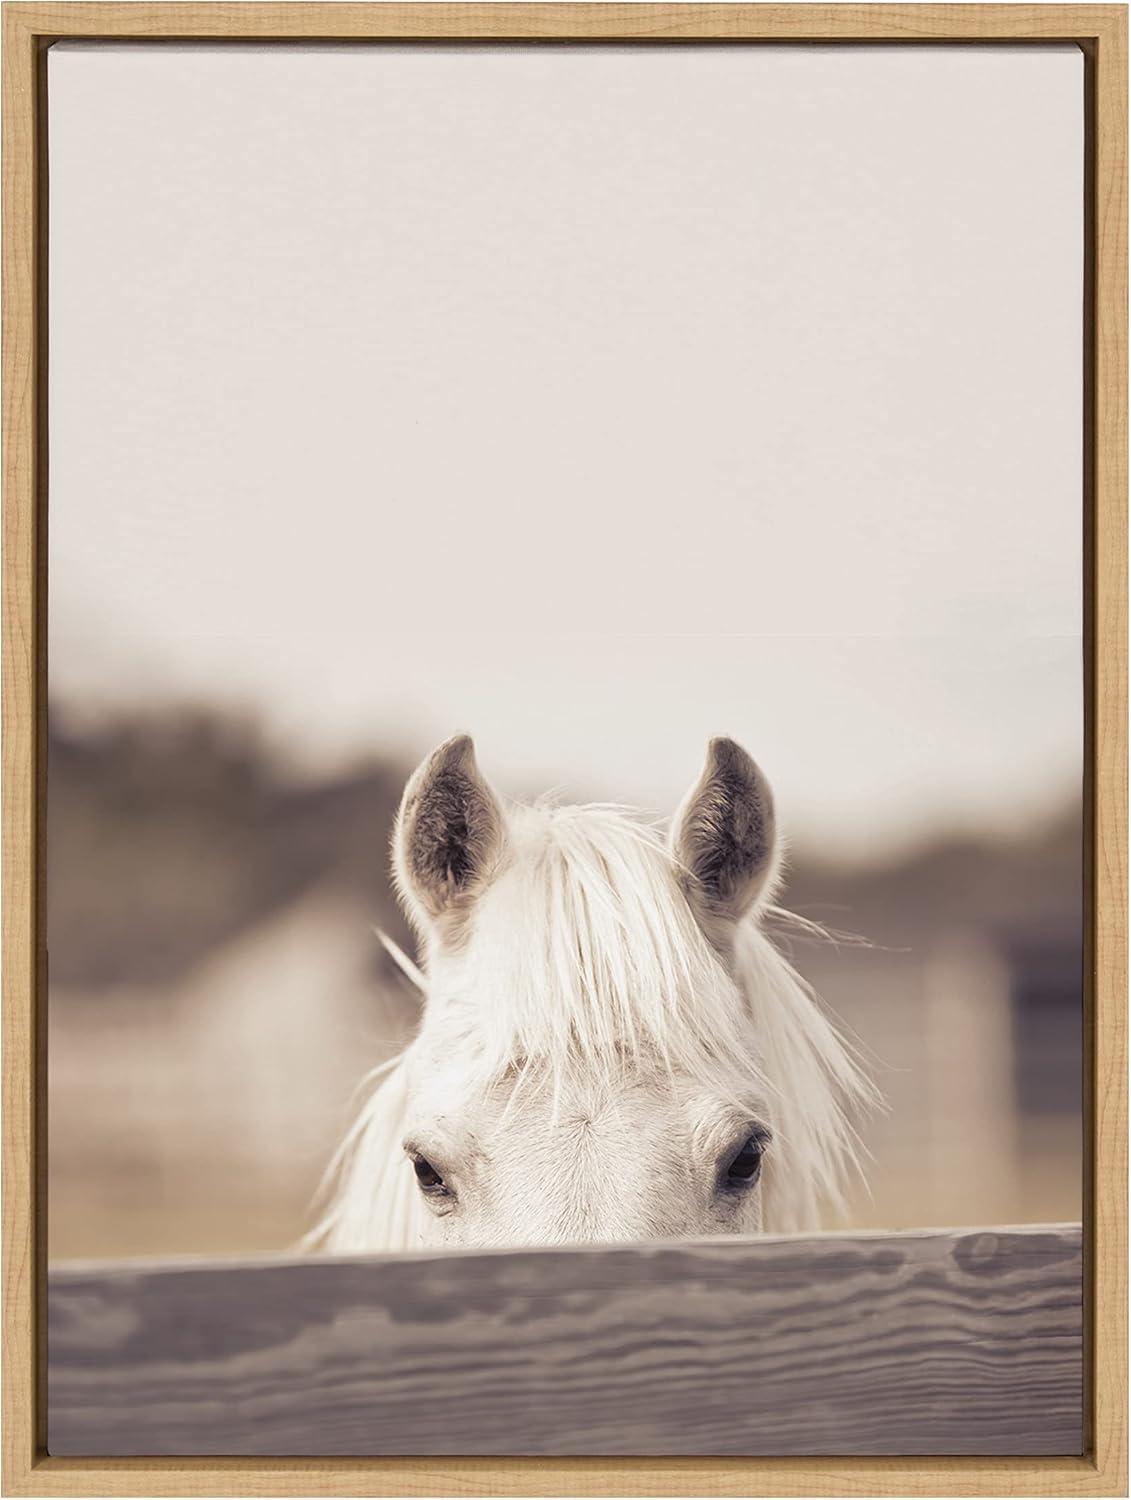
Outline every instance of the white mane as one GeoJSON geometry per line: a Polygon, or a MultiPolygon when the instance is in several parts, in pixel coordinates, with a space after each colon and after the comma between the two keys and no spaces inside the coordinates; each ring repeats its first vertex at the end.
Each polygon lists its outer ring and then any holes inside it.
{"type": "Polygon", "coordinates": [[[859,1165],[853,1114],[874,1100],[873,1088],[812,992],[751,916],[736,929],[732,973],[707,940],[680,886],[680,873],[658,829],[620,808],[598,805],[560,808],[543,803],[508,811],[506,860],[474,908],[474,939],[455,955],[429,955],[421,981],[426,993],[420,1037],[371,1076],[372,1091],[327,1172],[324,1213],[307,1244],[334,1252],[415,1247],[426,1213],[401,1149],[401,1127],[407,1099],[406,1063],[424,1038],[441,1027],[446,1051],[484,1088],[507,1075],[515,1081],[517,1109],[524,1087],[562,1088],[598,1075],[607,1083],[646,1057],[738,1099],[757,1087],[768,1100],[775,1134],[764,1192],[765,1230],[780,1232],[818,1227],[823,1213],[842,1209],[845,1184],[859,1165]]]}

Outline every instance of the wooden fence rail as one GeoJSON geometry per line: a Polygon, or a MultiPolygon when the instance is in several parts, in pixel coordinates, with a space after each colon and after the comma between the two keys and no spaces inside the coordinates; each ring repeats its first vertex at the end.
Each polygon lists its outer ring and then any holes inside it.
{"type": "Polygon", "coordinates": [[[49,1288],[49,1451],[54,1455],[626,1455],[1070,1454],[1083,1447],[1081,1234],[1078,1225],[1054,1227],[697,1242],[678,1245],[248,1262],[65,1266],[52,1270],[49,1288]]]}

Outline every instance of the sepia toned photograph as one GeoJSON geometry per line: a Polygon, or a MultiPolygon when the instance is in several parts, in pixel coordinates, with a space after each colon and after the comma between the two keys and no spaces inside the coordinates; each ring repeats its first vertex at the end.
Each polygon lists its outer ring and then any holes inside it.
{"type": "Polygon", "coordinates": [[[1085,1337],[1087,882],[1087,56],[1074,41],[977,46],[468,41],[55,40],[44,55],[48,307],[44,786],[46,1450],[52,1456],[1079,1456],[1086,1452],[1085,1337]]]}

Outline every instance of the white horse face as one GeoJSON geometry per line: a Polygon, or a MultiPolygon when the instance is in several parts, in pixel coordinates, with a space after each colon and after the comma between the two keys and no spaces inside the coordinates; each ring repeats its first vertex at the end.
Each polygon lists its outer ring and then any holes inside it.
{"type": "Polygon", "coordinates": [[[757,1231],[761,1226],[762,1172],[772,1136],[747,1007],[727,963],[728,932],[765,890],[775,863],[770,790],[747,755],[729,741],[714,742],[706,771],[677,818],[670,851],[628,821],[592,810],[504,810],[477,770],[470,741],[460,738],[440,748],[409,783],[398,823],[395,851],[399,884],[428,949],[428,999],[419,1036],[406,1061],[405,1170],[415,1172],[428,1239],[453,1245],[603,1242],[757,1231]]]}
{"type": "Polygon", "coordinates": [[[761,928],[760,914],[775,880],[776,844],[770,790],[747,754],[729,740],[712,741],[705,770],[677,815],[668,841],[622,809],[603,807],[503,807],[477,770],[470,740],[463,736],[439,748],[410,779],[398,817],[393,853],[399,890],[421,938],[425,1003],[416,1040],[389,1063],[334,1160],[332,1197],[309,1242],[340,1253],[413,1248],[427,1242],[460,1246],[601,1242],[819,1228],[826,1210],[840,1211],[859,1162],[853,1116],[877,1103],[876,1093],[815,997],[761,928]]]}
{"type": "Polygon", "coordinates": [[[705,1090],[691,1078],[673,1078],[657,1067],[625,1072],[619,1084],[608,1081],[573,1086],[555,1101],[548,1086],[502,1082],[480,1093],[461,1088],[459,1076],[427,1047],[412,1057],[403,1148],[427,1212],[423,1217],[425,1241],[459,1247],[630,1241],[758,1232],[762,1222],[762,1176],[772,1137],[761,1105],[745,1108],[705,1090]]]}

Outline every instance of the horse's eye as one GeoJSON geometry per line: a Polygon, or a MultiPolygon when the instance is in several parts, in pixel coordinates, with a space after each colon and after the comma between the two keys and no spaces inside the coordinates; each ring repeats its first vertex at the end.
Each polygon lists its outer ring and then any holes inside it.
{"type": "Polygon", "coordinates": [[[412,1162],[417,1180],[423,1190],[429,1192],[446,1191],[446,1186],[442,1176],[432,1164],[425,1158],[417,1155],[412,1162]]]}
{"type": "Polygon", "coordinates": [[[727,1167],[726,1180],[731,1185],[749,1185],[756,1180],[760,1172],[766,1142],[764,1137],[755,1133],[749,1137],[727,1167]]]}

